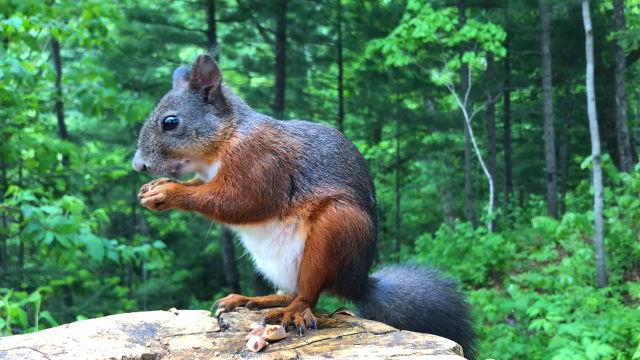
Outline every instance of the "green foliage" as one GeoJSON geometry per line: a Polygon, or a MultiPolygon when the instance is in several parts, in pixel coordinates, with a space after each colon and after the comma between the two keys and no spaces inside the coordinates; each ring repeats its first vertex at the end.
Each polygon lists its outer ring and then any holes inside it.
{"type": "Polygon", "coordinates": [[[371,41],[368,49],[370,56],[379,51],[384,58],[386,65],[401,67],[411,64],[431,73],[433,82],[440,85],[452,83],[455,72],[459,70],[463,63],[468,64],[471,69],[483,70],[486,66],[485,58],[487,52],[493,52],[497,58],[505,57],[506,51],[502,44],[506,36],[505,32],[500,26],[490,22],[482,22],[471,18],[460,25],[460,17],[458,9],[451,7],[436,9],[430,4],[420,0],[413,0],[408,2],[406,10],[398,26],[385,38],[371,41]],[[436,63],[434,68],[424,67],[429,63],[436,63]]]}
{"type": "Polygon", "coordinates": [[[542,215],[533,217],[529,223],[521,223],[499,233],[488,234],[485,229],[474,229],[467,223],[458,222],[454,228],[443,225],[434,235],[427,233],[416,240],[417,257],[411,256],[407,258],[441,266],[462,282],[474,307],[480,335],[483,340],[481,351],[486,357],[575,359],[637,358],[640,344],[640,309],[638,304],[640,283],[635,275],[639,260],[640,235],[636,229],[640,212],[638,207],[640,172],[630,174],[615,174],[619,180],[607,189],[606,209],[606,246],[610,249],[608,263],[610,287],[603,289],[596,288],[595,283],[592,219],[592,211],[580,209],[582,201],[593,198],[587,185],[571,195],[574,203],[559,221],[542,215]]]}
{"type": "MultiPolygon", "coordinates": [[[[436,265],[458,280],[474,308],[482,358],[640,359],[640,167],[632,174],[617,173],[613,86],[613,40],[620,40],[628,56],[629,125],[633,136],[638,137],[638,58],[640,19],[637,0],[626,1],[627,31],[613,32],[612,0],[607,0],[592,9],[597,48],[597,97],[603,140],[605,179],[605,227],[609,288],[597,289],[594,285],[592,190],[590,186],[590,149],[584,97],[583,36],[579,2],[552,1],[552,42],[556,138],[567,145],[566,177],[558,180],[567,189],[565,210],[560,220],[546,217],[543,136],[541,110],[538,3],[522,1],[468,2],[464,15],[449,1],[342,1],[345,135],[355,143],[370,165],[377,191],[379,265],[402,259],[436,265]],[[466,221],[463,124],[456,102],[447,89],[459,83],[458,73],[464,63],[471,67],[471,107],[482,109],[490,92],[495,102],[498,204],[495,233],[466,221]],[[506,197],[502,118],[511,118],[513,191],[506,197]],[[500,96],[509,59],[510,111],[500,96]],[[493,79],[485,73],[487,52],[494,54],[495,66],[493,79]]],[[[176,212],[152,213],[138,206],[137,191],[150,178],[132,172],[130,164],[139,126],[170,85],[172,71],[208,49],[206,5],[198,1],[0,0],[0,315],[1,335],[30,332],[71,321],[121,312],[175,307],[207,309],[213,300],[230,292],[223,269],[219,226],[191,214],[176,212]],[[62,103],[69,137],[61,138],[56,113],[56,74],[51,55],[53,39],[60,43],[62,66],[62,103]]],[[[330,0],[314,1],[288,0],[286,117],[337,124],[337,2],[330,0]]],[[[218,54],[225,81],[259,111],[270,114],[273,101],[275,2],[216,0],[218,54]]],[[[238,246],[234,257],[243,293],[255,292],[253,268],[246,254],[238,246]]],[[[474,159],[471,178],[475,213],[482,214],[489,189],[474,159]]],[[[487,111],[480,111],[472,123],[481,152],[488,157],[487,111]]],[[[323,295],[317,308],[329,312],[346,304],[340,299],[323,295]]]]}
{"type": "Polygon", "coordinates": [[[11,335],[16,330],[21,332],[36,331],[43,329],[47,327],[58,326],[58,324],[48,311],[40,311],[42,300],[41,293],[46,291],[46,288],[40,288],[30,294],[23,292],[15,292],[9,289],[0,289],[0,294],[2,297],[0,300],[0,334],[5,335],[11,335]],[[28,318],[29,314],[27,311],[29,308],[33,310],[31,323],[28,318]],[[40,324],[40,320],[44,320],[45,324],[40,324]],[[30,324],[34,324],[31,329],[30,324]]]}

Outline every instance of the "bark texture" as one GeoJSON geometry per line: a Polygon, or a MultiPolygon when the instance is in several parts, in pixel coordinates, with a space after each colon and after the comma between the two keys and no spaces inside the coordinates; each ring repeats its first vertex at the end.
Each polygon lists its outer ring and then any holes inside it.
{"type": "Polygon", "coordinates": [[[222,318],[230,329],[222,332],[216,319],[211,317],[207,310],[170,310],[121,314],[77,322],[27,335],[19,335],[0,338],[0,358],[8,360],[111,359],[145,360],[150,359],[243,359],[247,358],[284,359],[328,358],[339,359],[367,358],[434,359],[462,359],[462,348],[453,341],[432,335],[398,330],[384,324],[357,318],[344,314],[318,316],[319,330],[306,332],[303,338],[290,333],[286,339],[271,344],[262,352],[255,354],[246,350],[246,336],[254,323],[259,322],[264,313],[242,309],[238,312],[223,314],[222,318]]]}
{"type": "Polygon", "coordinates": [[[570,150],[569,143],[570,139],[569,134],[570,122],[570,118],[565,117],[563,121],[560,135],[559,154],[559,171],[560,175],[559,192],[560,199],[559,200],[559,211],[560,215],[564,214],[566,210],[566,197],[569,175],[569,154],[570,150]]]}
{"type": "Polygon", "coordinates": [[[285,103],[286,81],[287,45],[287,0],[279,0],[277,4],[275,40],[275,54],[276,58],[275,63],[275,95],[273,108],[274,116],[280,119],[284,116],[285,103]]]}
{"type": "MultiPolygon", "coordinates": [[[[614,73],[615,81],[615,96],[616,118],[616,132],[619,163],[619,169],[625,172],[629,172],[633,170],[633,163],[631,145],[628,126],[628,111],[626,85],[625,77],[626,69],[626,62],[624,50],[619,41],[616,41],[614,57],[615,65],[614,73]]],[[[626,31],[626,24],[624,10],[624,0],[613,0],[615,29],[618,33],[626,31]]]]}
{"type": "Polygon", "coordinates": [[[337,30],[337,45],[336,43],[337,51],[338,79],[338,130],[344,134],[344,89],[343,85],[344,71],[343,46],[343,39],[342,28],[343,18],[342,0],[337,0],[337,22],[336,26],[337,30]]]}
{"type": "MultiPolygon", "coordinates": [[[[206,30],[208,45],[211,50],[217,50],[217,31],[216,12],[216,0],[206,0],[207,22],[207,32],[206,30]]],[[[216,60],[218,60],[217,57],[217,51],[216,52],[216,60]]]]}
{"type": "Polygon", "coordinates": [[[60,44],[58,40],[52,37],[51,44],[51,50],[54,67],[56,75],[55,78],[55,92],[56,94],[55,107],[58,129],[58,135],[62,140],[68,139],[68,132],[65,121],[65,120],[62,85],[62,61],[61,57],[60,44]]]}
{"type": "MultiPolygon", "coordinates": [[[[495,184],[497,163],[496,140],[495,113],[495,101],[493,91],[493,80],[495,76],[494,63],[494,56],[492,52],[488,52],[486,56],[487,66],[486,74],[487,78],[487,87],[486,91],[487,101],[487,121],[486,125],[487,137],[487,149],[488,157],[487,161],[488,169],[490,175],[493,183],[495,184]]],[[[493,196],[493,204],[497,204],[497,191],[494,191],[493,196]]],[[[491,221],[491,231],[495,230],[496,221],[491,221]]]]}
{"type": "Polygon", "coordinates": [[[554,128],[553,99],[552,72],[550,42],[550,28],[549,7],[545,0],[540,0],[541,36],[542,68],[542,80],[544,99],[543,99],[544,133],[546,171],[547,193],[548,211],[550,216],[558,219],[557,192],[556,165],[555,133],[554,128]]]}
{"type": "Polygon", "coordinates": [[[596,278],[597,286],[602,288],[607,286],[607,277],[605,265],[605,261],[603,231],[603,190],[600,137],[599,133],[596,106],[594,70],[593,41],[593,35],[589,4],[588,0],[583,0],[582,7],[585,35],[586,63],[586,74],[587,106],[592,149],[592,163],[594,194],[594,237],[596,264],[596,278]]]}
{"type": "MultiPolygon", "coordinates": [[[[508,34],[504,44],[506,52],[504,60],[504,71],[503,94],[503,139],[504,167],[504,198],[505,214],[508,214],[513,190],[512,160],[511,121],[511,75],[510,60],[509,37],[508,34]]],[[[508,27],[508,11],[505,6],[505,22],[508,27]]]]}
{"type": "MultiPolygon", "coordinates": [[[[465,200],[467,220],[471,222],[475,228],[477,222],[474,207],[474,198],[472,178],[472,145],[469,132],[466,125],[466,118],[463,122],[464,128],[464,140],[465,186],[465,200]]],[[[467,95],[470,90],[468,87],[469,81],[469,68],[468,64],[462,63],[460,70],[460,78],[462,94],[464,106],[470,108],[470,101],[467,101],[468,97],[467,95]]],[[[458,0],[459,23],[463,27],[466,22],[466,3],[462,0],[458,0]]]]}

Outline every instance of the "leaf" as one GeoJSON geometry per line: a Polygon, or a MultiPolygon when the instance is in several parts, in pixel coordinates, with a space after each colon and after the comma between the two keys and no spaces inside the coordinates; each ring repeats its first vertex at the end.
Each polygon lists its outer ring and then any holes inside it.
{"type": "Polygon", "coordinates": [[[160,240],[156,240],[152,243],[152,247],[158,249],[164,249],[166,248],[166,244],[162,241],[160,240]]]}
{"type": "Polygon", "coordinates": [[[65,195],[62,199],[62,205],[63,209],[64,209],[72,214],[78,214],[83,210],[85,206],[83,202],[79,198],[71,196],[65,195]]]}
{"type": "Polygon", "coordinates": [[[94,235],[95,234],[87,233],[80,236],[81,241],[87,248],[87,250],[92,259],[99,262],[102,261],[105,255],[105,243],[104,239],[94,235]]]}
{"type": "Polygon", "coordinates": [[[50,313],[49,311],[43,311],[39,313],[39,318],[47,321],[50,327],[55,327],[59,325],[59,324],[53,317],[50,313]]]}
{"type": "Polygon", "coordinates": [[[47,225],[49,226],[54,233],[62,235],[67,235],[77,233],[79,229],[79,224],[74,221],[75,219],[59,215],[52,218],[47,225]]]}

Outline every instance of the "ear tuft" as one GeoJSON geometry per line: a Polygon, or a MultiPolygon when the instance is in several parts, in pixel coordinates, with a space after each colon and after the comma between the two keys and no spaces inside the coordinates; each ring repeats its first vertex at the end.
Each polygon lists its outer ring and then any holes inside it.
{"type": "Polygon", "coordinates": [[[190,87],[197,89],[217,89],[221,83],[221,72],[217,63],[208,55],[199,55],[193,67],[189,81],[190,87]]]}
{"type": "Polygon", "coordinates": [[[173,89],[183,88],[187,83],[188,84],[191,71],[188,67],[182,66],[176,69],[173,74],[173,89]]]}

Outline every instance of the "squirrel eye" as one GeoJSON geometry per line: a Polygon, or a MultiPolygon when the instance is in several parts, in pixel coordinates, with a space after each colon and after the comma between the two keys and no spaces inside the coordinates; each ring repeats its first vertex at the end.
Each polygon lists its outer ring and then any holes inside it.
{"type": "Polygon", "coordinates": [[[175,116],[166,116],[162,121],[162,128],[163,132],[169,131],[175,129],[179,123],[179,119],[175,116]]]}

